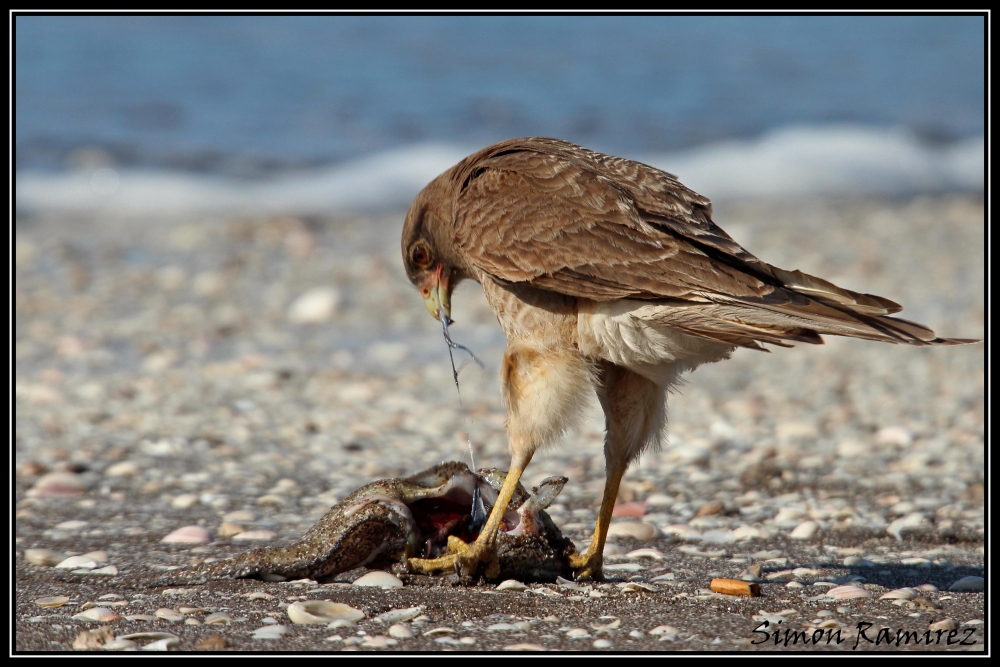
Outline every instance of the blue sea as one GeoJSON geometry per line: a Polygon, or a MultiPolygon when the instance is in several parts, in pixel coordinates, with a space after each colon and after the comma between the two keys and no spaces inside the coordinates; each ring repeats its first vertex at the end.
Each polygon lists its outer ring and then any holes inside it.
{"type": "Polygon", "coordinates": [[[714,196],[854,191],[893,192],[983,188],[985,19],[975,16],[294,16],[39,16],[15,18],[15,158],[19,206],[154,205],[149,193],[173,192],[159,203],[201,208],[251,202],[315,209],[399,205],[437,173],[471,151],[503,138],[527,135],[555,136],[595,149],[655,163],[714,196]]]}

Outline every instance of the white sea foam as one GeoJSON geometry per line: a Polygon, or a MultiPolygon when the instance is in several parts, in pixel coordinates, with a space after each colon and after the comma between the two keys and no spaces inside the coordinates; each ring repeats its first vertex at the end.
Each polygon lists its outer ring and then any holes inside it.
{"type": "MultiPolygon", "coordinates": [[[[90,173],[58,173],[20,172],[15,180],[18,211],[71,211],[114,212],[128,215],[218,213],[273,214],[285,213],[324,214],[351,211],[402,209],[424,185],[476,148],[442,144],[421,144],[381,153],[325,169],[289,174],[266,181],[247,182],[191,173],[103,169],[90,173]]],[[[676,174],[687,185],[715,200],[728,198],[833,195],[896,195],[949,191],[982,191],[984,184],[984,141],[983,136],[944,146],[925,144],[904,130],[885,130],[851,126],[782,128],[753,141],[727,141],[681,152],[633,157],[676,174]]]]}

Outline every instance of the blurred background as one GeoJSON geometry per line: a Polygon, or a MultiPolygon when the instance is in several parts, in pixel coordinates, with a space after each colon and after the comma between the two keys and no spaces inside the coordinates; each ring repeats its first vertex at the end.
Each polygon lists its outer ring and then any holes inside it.
{"type": "MultiPolygon", "coordinates": [[[[953,337],[982,337],[984,325],[984,19],[976,16],[637,17],[21,16],[15,17],[16,319],[17,460],[37,462],[22,488],[45,494],[38,470],[88,469],[83,483],[185,522],[194,510],[171,504],[173,493],[202,494],[203,511],[249,505],[281,476],[299,481],[304,501],[326,490],[339,497],[371,479],[466,457],[470,437],[480,466],[510,463],[497,375],[506,340],[478,286],[467,282],[454,294],[452,335],[485,361],[485,373],[470,365],[461,374],[462,404],[457,398],[441,330],[403,274],[399,242],[405,208],[433,177],[482,146],[513,136],[548,135],[662,167],[713,200],[718,224],[763,261],[898,301],[906,317],[953,337]],[[102,474],[119,459],[136,465],[134,478],[102,474]]],[[[761,354],[740,349],[731,361],[700,368],[672,399],[669,446],[629,473],[626,501],[659,489],[691,507],[744,490],[850,489],[853,496],[886,486],[905,498],[920,492],[937,505],[982,491],[985,374],[982,346],[919,349],[832,337],[825,344],[761,354]]],[[[535,458],[528,481],[556,473],[572,477],[563,495],[583,510],[601,498],[603,419],[596,403],[572,443],[535,458]]],[[[872,516],[856,525],[881,531],[893,518],[873,504],[872,516]]],[[[662,522],[686,521],[680,508],[662,522]]]]}
{"type": "Polygon", "coordinates": [[[685,183],[711,197],[976,191],[983,186],[984,18],[975,16],[867,16],[413,17],[367,16],[18,16],[15,25],[17,211],[94,208],[327,212],[342,209],[369,210],[405,206],[422,185],[468,153],[501,139],[527,135],[557,136],[608,153],[644,160],[678,174],[685,183]]]}

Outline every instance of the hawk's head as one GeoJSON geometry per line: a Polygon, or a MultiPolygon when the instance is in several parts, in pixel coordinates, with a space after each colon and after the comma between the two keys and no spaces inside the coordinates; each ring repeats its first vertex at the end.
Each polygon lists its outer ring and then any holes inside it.
{"type": "Polygon", "coordinates": [[[429,312],[437,319],[444,317],[450,319],[450,296],[457,282],[466,276],[459,265],[453,237],[453,196],[447,172],[433,181],[418,194],[409,208],[402,233],[402,250],[404,266],[411,282],[419,288],[429,312]]]}

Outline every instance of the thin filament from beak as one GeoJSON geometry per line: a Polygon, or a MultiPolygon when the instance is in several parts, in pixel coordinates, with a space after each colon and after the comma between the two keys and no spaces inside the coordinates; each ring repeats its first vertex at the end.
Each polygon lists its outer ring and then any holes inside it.
{"type": "MultiPolygon", "coordinates": [[[[464,346],[454,342],[450,336],[449,329],[449,324],[453,321],[443,312],[441,301],[440,288],[436,293],[437,304],[444,338],[448,346],[449,357],[453,373],[453,376],[463,415],[464,421],[464,404],[461,397],[458,375],[459,371],[465,367],[456,368],[453,353],[453,349],[458,349],[467,353],[471,358],[481,369],[485,371],[485,366],[474,354],[471,350],[464,346]]],[[[468,427],[466,424],[467,437],[467,441],[470,457],[471,469],[475,472],[474,454],[468,427]]],[[[473,512],[475,512],[475,498],[473,504],[473,512]]]]}

